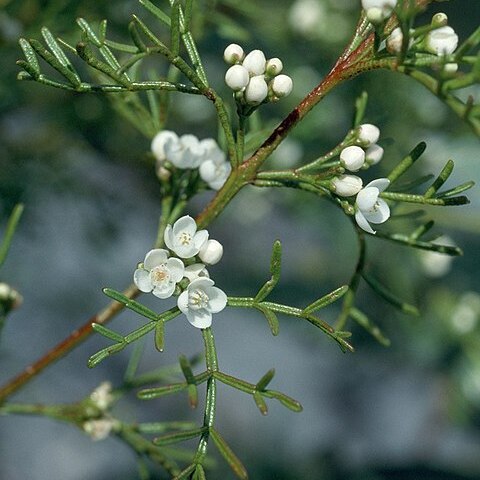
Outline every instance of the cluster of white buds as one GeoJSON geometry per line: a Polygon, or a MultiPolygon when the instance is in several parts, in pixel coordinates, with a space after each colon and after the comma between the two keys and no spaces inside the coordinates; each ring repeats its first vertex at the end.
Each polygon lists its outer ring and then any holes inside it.
{"type": "Polygon", "coordinates": [[[223,186],[231,171],[231,164],[227,162],[225,153],[221,150],[216,141],[212,137],[200,141],[195,135],[187,134],[179,137],[175,132],[167,130],[163,130],[154,137],[151,144],[151,149],[153,154],[156,159],[156,168],[157,176],[162,180],[168,179],[170,175],[169,164],[179,169],[194,169],[199,168],[200,177],[212,190],[218,190],[223,186]]]}
{"type": "Polygon", "coordinates": [[[205,265],[213,265],[219,262],[223,255],[223,246],[217,241],[209,238],[208,230],[198,230],[195,220],[189,216],[184,216],[176,221],[173,226],[167,225],[164,235],[165,244],[169,250],[163,249],[153,249],[146,254],[144,262],[139,264],[134,273],[134,281],[139,290],[146,293],[151,293],[159,298],[164,299],[171,297],[175,292],[182,288],[179,283],[188,283],[187,287],[180,293],[177,302],[178,308],[184,313],[191,324],[198,328],[208,328],[212,322],[212,313],[218,313],[226,307],[227,297],[223,291],[214,286],[214,282],[210,277],[205,265]],[[189,261],[186,267],[183,260],[189,261]]]}
{"type": "Polygon", "coordinates": [[[372,24],[377,25],[381,24],[392,15],[393,11],[397,4],[397,0],[361,0],[362,6],[366,13],[367,18],[372,24]]]}
{"type": "MultiPolygon", "coordinates": [[[[376,233],[368,223],[384,223],[390,216],[390,210],[386,202],[379,198],[380,193],[388,187],[389,179],[380,179],[372,181],[364,187],[362,179],[356,175],[344,174],[331,179],[332,189],[336,195],[343,197],[352,197],[356,195],[355,210],[355,218],[358,225],[364,230],[372,234],[376,233]]],[[[357,139],[358,145],[352,145],[343,149],[340,154],[340,164],[347,170],[354,172],[371,165],[375,165],[382,159],[384,151],[382,147],[377,144],[380,136],[380,129],[372,124],[363,124],[358,127],[357,139]]]]}
{"type": "Polygon", "coordinates": [[[120,424],[118,420],[108,417],[96,419],[85,421],[82,426],[84,431],[91,437],[93,441],[100,441],[106,439],[110,434],[114,430],[119,428],[120,424]]]}
{"type": "Polygon", "coordinates": [[[366,167],[377,164],[382,159],[384,151],[382,147],[377,144],[380,136],[380,130],[374,124],[363,124],[358,127],[358,132],[357,141],[359,145],[352,145],[343,149],[340,154],[340,164],[347,170],[354,172],[366,167]]]}
{"type": "Polygon", "coordinates": [[[112,393],[112,385],[109,381],[105,381],[95,388],[90,395],[90,399],[97,408],[102,411],[107,411],[110,407],[114,401],[114,397],[112,393]]]}
{"type": "Polygon", "coordinates": [[[282,61],[278,58],[274,58],[267,60],[263,51],[257,49],[252,51],[245,55],[243,48],[237,44],[229,44],[224,51],[224,59],[228,64],[232,65],[227,71],[225,77],[225,81],[228,87],[232,89],[236,94],[237,100],[243,100],[246,104],[254,106],[261,104],[266,100],[275,101],[290,94],[293,88],[293,82],[291,77],[281,73],[283,66],[282,61]]]}

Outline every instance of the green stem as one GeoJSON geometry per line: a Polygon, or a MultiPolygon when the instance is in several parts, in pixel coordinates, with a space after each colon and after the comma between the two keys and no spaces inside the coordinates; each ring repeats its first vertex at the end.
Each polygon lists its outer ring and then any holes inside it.
{"type": "Polygon", "coordinates": [[[344,330],[347,321],[354,304],[357,289],[362,276],[366,258],[366,243],[364,234],[357,230],[357,234],[359,249],[359,255],[355,271],[349,283],[349,289],[345,295],[343,300],[342,309],[335,324],[336,330],[344,330]]]}
{"type": "Polygon", "coordinates": [[[213,374],[218,371],[218,362],[214,337],[213,332],[211,328],[201,330],[203,335],[206,359],[206,367],[210,375],[207,381],[207,385],[206,400],[203,425],[206,429],[205,433],[203,433],[200,439],[194,459],[194,463],[201,464],[204,462],[207,454],[209,437],[209,429],[214,427],[216,404],[216,381],[213,374]]]}

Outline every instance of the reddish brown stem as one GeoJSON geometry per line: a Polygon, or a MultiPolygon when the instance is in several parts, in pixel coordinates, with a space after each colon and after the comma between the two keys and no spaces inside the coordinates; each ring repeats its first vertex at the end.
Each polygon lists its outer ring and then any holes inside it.
{"type": "MultiPolygon", "coordinates": [[[[40,372],[48,366],[63,357],[83,341],[93,332],[92,323],[104,324],[108,322],[111,318],[124,309],[124,305],[117,302],[111,302],[107,307],[92,317],[82,326],[78,329],[74,331],[67,337],[34,363],[29,366],[22,372],[11,380],[0,389],[0,404],[40,372]]],[[[133,284],[122,293],[130,298],[134,298],[140,294],[138,290],[133,284]]]]}

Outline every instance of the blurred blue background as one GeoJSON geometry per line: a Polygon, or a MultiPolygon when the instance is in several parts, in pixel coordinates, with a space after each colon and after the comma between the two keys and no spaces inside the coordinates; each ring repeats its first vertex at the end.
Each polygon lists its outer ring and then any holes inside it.
{"type": "MultiPolygon", "coordinates": [[[[470,192],[471,205],[461,208],[429,209],[427,215],[437,221],[436,233],[445,233],[466,252],[438,273],[420,253],[374,239],[369,242],[369,269],[423,312],[419,319],[399,314],[363,285],[360,290],[359,305],[393,341],[390,348],[381,347],[362,330],[352,326],[356,354],[342,355],[337,347],[309,324],[282,317],[279,337],[272,337],[264,319],[254,313],[228,310],[214,318],[221,370],[253,382],[274,366],[277,374],[271,386],[300,400],[305,411],[297,415],[270,401],[268,417],[262,418],[250,397],[220,386],[218,428],[248,468],[252,479],[357,479],[480,479],[480,358],[479,195],[477,187],[470,192]]],[[[112,38],[124,40],[131,11],[149,17],[134,1],[98,2],[90,0],[0,0],[0,228],[17,202],[25,203],[25,213],[1,277],[24,295],[24,305],[10,316],[3,332],[0,353],[0,384],[31,363],[107,303],[100,289],[106,286],[121,290],[131,282],[132,271],[155,239],[160,189],[148,153],[150,141],[118,115],[106,97],[72,94],[29,83],[16,82],[19,36],[39,38],[42,24],[73,42],[79,39],[74,20],[81,15],[91,21],[108,18],[112,38]]],[[[354,267],[357,247],[350,222],[329,204],[300,192],[261,190],[250,187],[241,192],[209,231],[226,248],[223,262],[211,269],[218,285],[232,295],[251,295],[266,278],[272,241],[281,238],[284,248],[283,276],[273,298],[301,306],[348,281],[354,267]]],[[[414,81],[389,72],[373,72],[342,85],[300,125],[269,161],[269,166],[290,165],[314,158],[338,143],[350,127],[354,100],[364,89],[370,97],[366,120],[379,126],[386,155],[373,174],[379,178],[422,139],[429,147],[416,168],[419,174],[438,172],[450,157],[457,162],[449,187],[470,179],[480,182],[478,139],[458,118],[414,81]]],[[[241,2],[211,0],[198,3],[209,12],[194,25],[212,85],[228,98],[224,80],[223,48],[232,41],[281,57],[296,86],[292,96],[261,111],[264,125],[275,125],[329,70],[354,25],[360,2],[345,0],[316,0],[241,2]]],[[[135,455],[113,438],[96,444],[71,426],[40,418],[4,417],[0,419],[0,479],[130,479],[136,476],[135,455]]],[[[44,403],[78,401],[105,379],[120,382],[131,351],[126,350],[88,371],[85,360],[106,343],[96,335],[23,389],[13,400],[44,403]]],[[[217,135],[214,109],[202,98],[174,95],[174,112],[166,127],[203,138],[217,135]]],[[[201,335],[180,318],[168,324],[165,353],[158,354],[149,341],[140,369],[146,370],[175,362],[181,352],[190,356],[202,350],[201,335]]],[[[115,412],[121,418],[157,421],[170,418],[201,420],[201,409],[192,412],[180,397],[138,403],[133,395],[119,404],[115,412]]],[[[436,11],[446,11],[462,41],[478,26],[480,7],[478,1],[457,0],[432,6],[423,23],[436,11]]],[[[112,324],[115,330],[128,332],[140,324],[132,313],[123,313],[112,324]]],[[[187,209],[191,215],[200,211],[210,197],[204,193],[187,209]]],[[[220,460],[212,478],[234,478],[220,460]]],[[[330,307],[324,318],[333,322],[336,307],[330,307]]],[[[165,63],[158,57],[158,71],[165,71],[165,63]]],[[[144,303],[159,308],[147,296],[144,303]]]]}

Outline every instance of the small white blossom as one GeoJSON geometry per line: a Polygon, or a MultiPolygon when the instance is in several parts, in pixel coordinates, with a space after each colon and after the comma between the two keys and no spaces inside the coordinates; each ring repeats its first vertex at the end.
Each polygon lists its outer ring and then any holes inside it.
{"type": "Polygon", "coordinates": [[[190,282],[197,279],[198,278],[209,278],[209,274],[204,264],[198,263],[196,264],[190,265],[185,268],[184,275],[190,282]]]}
{"type": "Polygon", "coordinates": [[[90,399],[100,410],[105,411],[109,408],[112,403],[114,399],[112,392],[112,384],[107,381],[100,383],[100,385],[94,389],[90,395],[90,399]]]}
{"type": "Polygon", "coordinates": [[[249,103],[253,105],[258,105],[264,101],[268,94],[268,87],[263,75],[259,75],[257,76],[253,76],[250,81],[245,90],[245,100],[249,103]]]}
{"type": "Polygon", "coordinates": [[[292,78],[286,75],[282,74],[277,76],[272,80],[271,85],[272,90],[275,95],[280,98],[283,97],[288,96],[291,92],[293,88],[293,83],[292,78]]]}
{"type": "Polygon", "coordinates": [[[180,259],[174,258],[168,258],[168,254],[167,250],[161,249],[153,249],[147,253],[144,262],[134,271],[134,282],[140,291],[147,293],[151,293],[161,299],[169,298],[174,292],[176,284],[183,278],[184,272],[184,264],[180,259]]]}
{"type": "Polygon", "coordinates": [[[397,3],[397,0],[361,0],[362,6],[366,13],[367,17],[369,21],[375,24],[381,23],[391,15],[397,3]]]}
{"type": "Polygon", "coordinates": [[[203,146],[196,136],[191,134],[184,134],[176,141],[173,139],[167,140],[164,147],[166,158],[169,161],[176,167],[182,169],[191,169],[198,168],[204,159],[204,155],[205,151],[203,146]]]}
{"type": "Polygon", "coordinates": [[[358,127],[358,140],[366,147],[376,143],[379,139],[380,135],[380,131],[378,127],[372,124],[363,124],[358,127]]]}
{"type": "Polygon", "coordinates": [[[178,137],[176,133],[172,131],[167,130],[163,130],[156,134],[151,143],[151,150],[153,154],[158,162],[162,162],[166,160],[165,148],[165,144],[170,141],[178,142],[178,137]]]}
{"type": "Polygon", "coordinates": [[[83,429],[94,441],[98,441],[106,439],[111,433],[112,429],[116,428],[118,422],[113,419],[109,418],[104,418],[102,419],[90,420],[83,423],[83,429]]]}
{"type": "Polygon", "coordinates": [[[272,58],[267,61],[266,66],[266,74],[270,76],[271,77],[273,77],[277,75],[281,72],[283,68],[283,64],[281,60],[278,58],[272,58]]]}
{"type": "Polygon", "coordinates": [[[230,163],[226,161],[226,156],[214,139],[204,139],[201,143],[205,150],[204,160],[199,169],[200,177],[214,190],[218,190],[223,186],[231,171],[231,167],[230,163]]]}
{"type": "Polygon", "coordinates": [[[335,190],[335,193],[340,196],[347,197],[355,195],[361,190],[363,183],[361,178],[357,176],[353,175],[341,175],[332,179],[332,184],[335,190]]]}
{"type": "Polygon", "coordinates": [[[209,265],[213,265],[219,262],[223,255],[223,246],[216,240],[210,239],[203,245],[199,252],[199,256],[201,260],[205,263],[209,265]]]}
{"type": "Polygon", "coordinates": [[[265,73],[266,61],[265,55],[264,55],[263,51],[256,49],[247,54],[243,60],[242,64],[248,71],[251,76],[256,76],[261,75],[265,73]]]}
{"type": "Polygon", "coordinates": [[[353,172],[357,171],[362,167],[365,162],[365,151],[361,148],[357,146],[350,146],[343,149],[340,154],[340,162],[342,166],[348,170],[353,172]]]}
{"type": "Polygon", "coordinates": [[[365,152],[366,162],[370,165],[374,165],[380,162],[383,157],[384,153],[384,149],[380,146],[376,144],[373,144],[367,148],[365,152]]]}
{"type": "Polygon", "coordinates": [[[227,296],[222,290],[214,286],[214,281],[208,278],[198,278],[190,283],[185,291],[180,294],[177,304],[179,309],[186,315],[189,322],[194,326],[202,329],[210,327],[212,320],[212,314],[217,313],[224,309],[227,303],[227,296]]]}
{"type": "Polygon", "coordinates": [[[244,66],[240,65],[234,65],[228,69],[225,75],[225,82],[229,88],[230,88],[234,91],[240,91],[248,85],[250,78],[248,70],[244,66]]]}
{"type": "Polygon", "coordinates": [[[233,43],[232,43],[225,48],[224,55],[224,60],[228,63],[233,65],[234,64],[240,61],[244,58],[244,53],[243,49],[240,45],[233,43]]]}
{"type": "Polygon", "coordinates": [[[390,182],[387,178],[382,178],[373,181],[368,184],[357,194],[356,201],[356,209],[355,218],[358,225],[365,231],[372,234],[376,233],[370,226],[369,222],[376,224],[384,223],[390,216],[390,210],[388,205],[383,199],[379,198],[379,194],[387,188],[390,182]]]}
{"type": "Polygon", "coordinates": [[[195,220],[189,216],[183,216],[174,223],[173,228],[171,225],[167,225],[164,235],[164,240],[167,247],[174,252],[181,258],[191,258],[198,254],[202,246],[208,239],[208,230],[203,230],[197,231],[197,226],[195,220]]]}
{"type": "Polygon", "coordinates": [[[458,43],[458,36],[455,32],[453,28],[449,26],[444,26],[437,29],[430,31],[427,35],[425,40],[426,48],[430,52],[440,56],[441,55],[448,55],[453,53],[457,47],[458,43]]]}
{"type": "Polygon", "coordinates": [[[447,74],[454,74],[458,71],[459,65],[458,67],[458,63],[454,63],[452,62],[450,63],[446,63],[443,68],[443,72],[447,74]]]}

